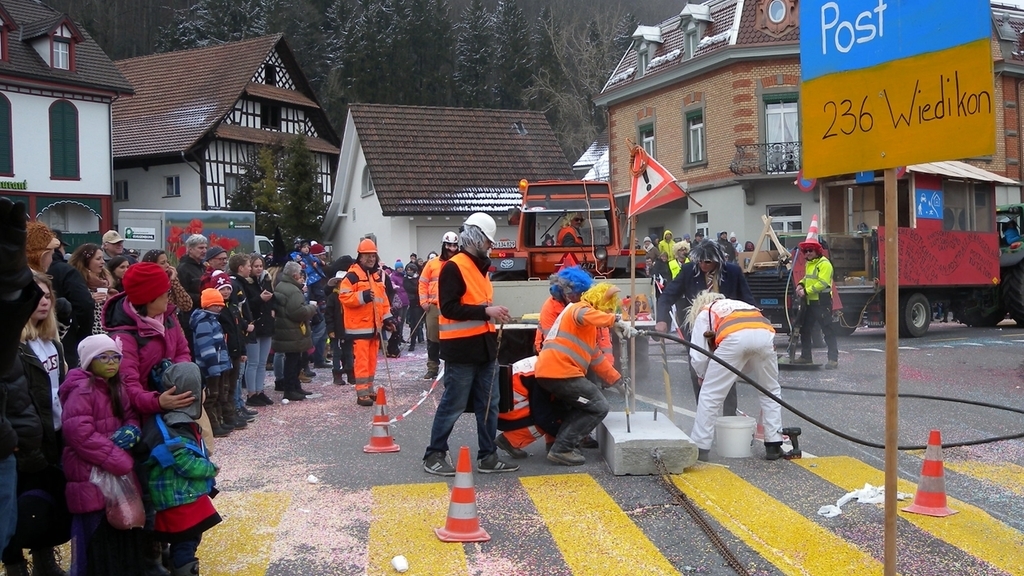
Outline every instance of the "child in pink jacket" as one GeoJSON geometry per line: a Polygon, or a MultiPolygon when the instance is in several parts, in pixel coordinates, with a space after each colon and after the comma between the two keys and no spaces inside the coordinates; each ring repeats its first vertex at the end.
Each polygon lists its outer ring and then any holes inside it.
{"type": "Polygon", "coordinates": [[[115,476],[134,475],[134,461],[128,451],[140,439],[139,419],[122,385],[119,374],[122,351],[122,344],[105,335],[94,335],[83,339],[78,348],[82,367],[71,370],[57,392],[63,407],[62,424],[65,445],[62,457],[64,470],[67,479],[66,496],[69,511],[73,514],[72,531],[72,576],[100,574],[141,575],[143,571],[142,530],[116,530],[106,520],[104,494],[89,480],[94,466],[115,476]]]}

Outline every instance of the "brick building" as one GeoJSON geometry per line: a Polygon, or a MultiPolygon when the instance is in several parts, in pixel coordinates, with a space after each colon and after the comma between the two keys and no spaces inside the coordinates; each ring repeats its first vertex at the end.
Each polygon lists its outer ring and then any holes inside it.
{"type": "MultiPolygon", "coordinates": [[[[820,210],[820,196],[832,186],[853,184],[853,174],[823,180],[807,194],[794,185],[801,166],[799,23],[798,0],[712,0],[685,5],[680,14],[654,26],[638,26],[630,46],[594,102],[607,108],[609,124],[609,170],[611,183],[624,204],[630,187],[628,137],[643,146],[681,181],[692,197],[639,216],[637,236],[672,230],[678,238],[685,232],[736,232],[740,241],[755,240],[762,227],[761,215],[771,215],[779,232],[802,233],[820,210]]],[[[1020,42],[1024,21],[1024,10],[993,4],[993,55],[996,79],[997,124],[997,151],[993,156],[965,160],[976,167],[1019,181],[1022,177],[1019,106],[1024,105],[1020,88],[1024,77],[1024,54],[1020,42]]],[[[1020,187],[994,181],[997,203],[1020,202],[1020,187]]]]}

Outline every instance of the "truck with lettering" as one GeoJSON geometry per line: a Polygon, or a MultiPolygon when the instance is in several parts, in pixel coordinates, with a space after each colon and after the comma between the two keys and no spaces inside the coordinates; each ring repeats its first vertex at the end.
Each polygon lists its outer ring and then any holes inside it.
{"type": "MultiPolygon", "coordinates": [[[[619,232],[626,216],[618,211],[609,183],[597,181],[546,181],[530,182],[523,180],[519,183],[522,205],[509,211],[508,224],[516,228],[516,238],[496,238],[490,256],[493,268],[491,275],[495,302],[508,306],[516,322],[503,328],[503,345],[498,358],[504,365],[531,354],[537,325],[535,318],[549,294],[548,277],[564,267],[580,266],[596,278],[617,285],[624,297],[629,295],[640,327],[653,327],[650,312],[653,301],[651,282],[644,273],[644,250],[630,248],[619,232]],[[566,223],[571,224],[569,216],[581,217],[577,233],[582,242],[562,245],[558,240],[559,232],[566,223]],[[631,268],[635,267],[632,280],[631,268]]],[[[647,339],[637,338],[638,373],[646,373],[647,339]]]]}
{"type": "MultiPolygon", "coordinates": [[[[899,335],[919,338],[927,332],[933,320],[952,320],[974,326],[994,326],[1009,312],[1024,325],[1024,251],[999,249],[1005,233],[996,222],[995,185],[1018,185],[1015,181],[961,162],[952,161],[910,166],[897,181],[899,277],[895,280],[899,290],[899,335]]],[[[885,275],[885,205],[881,175],[865,178],[840,178],[821,183],[822,239],[834,268],[834,284],[842,307],[835,311],[834,328],[841,334],[851,334],[859,327],[882,327],[885,319],[885,290],[893,285],[885,275]]],[[[799,281],[804,265],[802,254],[798,254],[794,264],[794,281],[799,281]]]]}
{"type": "Polygon", "coordinates": [[[118,226],[120,233],[125,239],[124,245],[126,249],[137,249],[141,255],[152,249],[165,250],[172,264],[176,264],[185,254],[185,241],[193,234],[201,234],[207,237],[209,246],[219,246],[228,252],[251,254],[257,247],[255,213],[242,211],[212,211],[122,209],[118,211],[118,226]]]}

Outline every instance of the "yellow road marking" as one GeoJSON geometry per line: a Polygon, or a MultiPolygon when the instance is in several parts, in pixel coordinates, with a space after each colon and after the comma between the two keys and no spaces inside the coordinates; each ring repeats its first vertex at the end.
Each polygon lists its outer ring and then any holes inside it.
{"type": "Polygon", "coordinates": [[[870,555],[793,510],[725,468],[718,466],[699,465],[687,470],[684,474],[672,476],[672,481],[703,509],[736,536],[787,575],[849,575],[882,574],[883,565],[870,555]],[[810,541],[814,546],[808,547],[810,541]]]}
{"type": "Polygon", "coordinates": [[[450,488],[446,483],[429,483],[385,486],[377,486],[372,489],[373,505],[373,516],[369,532],[369,556],[366,575],[396,574],[390,563],[394,556],[403,555],[408,559],[411,574],[427,576],[448,576],[468,573],[467,561],[463,544],[440,542],[433,530],[445,525],[450,497],[450,488]]]}
{"type": "Polygon", "coordinates": [[[600,485],[590,475],[578,474],[523,477],[521,482],[532,499],[574,576],[589,576],[620,575],[625,573],[651,575],[680,573],[673,565],[628,517],[600,485]]]}
{"type": "MultiPolygon", "coordinates": [[[[1007,526],[975,506],[947,497],[948,506],[959,513],[944,518],[940,518],[900,512],[899,517],[926,532],[958,548],[1011,574],[1024,575],[1024,534],[1007,526]]],[[[813,473],[845,490],[857,489],[868,483],[876,486],[884,485],[884,472],[852,458],[840,456],[819,458],[811,462],[794,461],[813,473]]],[[[916,493],[916,484],[900,479],[898,483],[898,491],[916,493]]],[[[900,508],[907,506],[901,503],[900,508]]]]}
{"type": "Polygon", "coordinates": [[[965,337],[960,337],[956,338],[933,339],[932,338],[932,342],[947,342],[956,341],[967,340],[967,338],[965,337]]]}
{"type": "Polygon", "coordinates": [[[1004,488],[1020,496],[1024,496],[1024,467],[1011,463],[996,463],[965,461],[945,461],[944,468],[988,482],[1004,488]]]}
{"type": "Polygon", "coordinates": [[[264,576],[269,567],[271,548],[275,539],[274,534],[291,502],[291,494],[287,492],[221,492],[214,501],[217,510],[225,520],[203,535],[203,540],[198,553],[202,574],[212,576],[264,576]]]}

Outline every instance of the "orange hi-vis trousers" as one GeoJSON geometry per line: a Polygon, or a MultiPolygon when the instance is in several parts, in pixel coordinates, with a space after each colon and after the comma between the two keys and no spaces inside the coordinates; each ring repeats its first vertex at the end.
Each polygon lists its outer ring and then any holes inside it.
{"type": "Polygon", "coordinates": [[[353,339],[354,373],[353,383],[358,397],[372,395],[380,341],[375,339],[353,339]]]}
{"type": "Polygon", "coordinates": [[[514,448],[522,449],[530,445],[536,440],[540,438],[544,438],[546,443],[550,444],[554,442],[554,437],[543,432],[533,424],[524,428],[501,432],[504,436],[514,448]]]}

